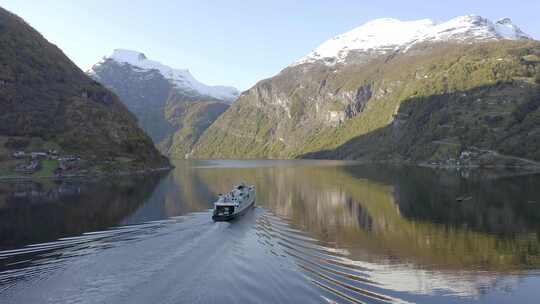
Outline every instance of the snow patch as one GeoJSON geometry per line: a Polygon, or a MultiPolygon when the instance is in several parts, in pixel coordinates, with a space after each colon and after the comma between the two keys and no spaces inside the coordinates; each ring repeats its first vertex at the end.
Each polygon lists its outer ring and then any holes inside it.
{"type": "Polygon", "coordinates": [[[474,40],[521,39],[532,39],[506,17],[495,22],[477,15],[468,15],[455,18],[443,23],[436,23],[429,19],[425,19],[414,21],[401,21],[397,19],[387,18],[378,19],[368,22],[363,25],[343,34],[337,36],[325,42],[306,56],[291,65],[296,65],[324,59],[330,63],[344,61],[350,51],[369,51],[383,54],[387,52],[402,49],[406,51],[415,44],[423,42],[440,41],[467,41],[474,40]]]}
{"type": "MultiPolygon", "coordinates": [[[[115,49],[112,55],[108,56],[97,65],[101,64],[108,59],[111,59],[119,63],[132,65],[133,66],[145,70],[157,70],[167,79],[173,83],[177,88],[194,91],[202,95],[207,95],[219,99],[229,101],[233,101],[239,96],[239,92],[235,87],[221,86],[210,86],[202,83],[195,79],[189,71],[188,69],[174,69],[157,61],[148,59],[143,53],[135,51],[123,49],[115,49]]],[[[88,73],[96,75],[92,68],[88,73]]]]}

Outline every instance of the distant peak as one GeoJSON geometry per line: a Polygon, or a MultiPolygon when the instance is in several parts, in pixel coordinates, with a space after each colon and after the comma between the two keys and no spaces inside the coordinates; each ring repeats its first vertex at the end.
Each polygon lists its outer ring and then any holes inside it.
{"type": "Polygon", "coordinates": [[[392,18],[381,18],[369,21],[360,26],[342,34],[338,35],[322,44],[305,57],[297,61],[293,65],[325,59],[331,59],[324,61],[330,64],[345,60],[350,51],[361,51],[383,53],[400,49],[406,51],[413,45],[420,42],[441,41],[469,41],[474,40],[479,41],[505,39],[531,39],[514,24],[510,18],[503,18],[495,22],[476,14],[471,14],[457,17],[443,23],[436,23],[428,19],[424,19],[412,21],[403,21],[392,18]]]}
{"type": "Polygon", "coordinates": [[[503,18],[502,18],[497,21],[498,24],[513,24],[511,19],[507,17],[503,18]]]}
{"type": "Polygon", "coordinates": [[[499,33],[504,36],[512,36],[514,40],[515,39],[531,39],[531,36],[530,36],[522,31],[519,27],[514,24],[510,18],[506,17],[505,18],[499,19],[494,25],[496,29],[499,33]]]}
{"type": "Polygon", "coordinates": [[[404,22],[398,19],[392,18],[379,18],[368,21],[361,26],[371,26],[389,23],[399,23],[404,22]]]}
{"type": "Polygon", "coordinates": [[[147,59],[147,58],[144,54],[144,53],[136,51],[124,49],[115,49],[113,53],[109,58],[113,59],[119,62],[132,63],[138,62],[147,59]]]}
{"type": "Polygon", "coordinates": [[[176,69],[157,61],[149,59],[141,52],[124,49],[115,49],[112,54],[92,67],[92,68],[88,73],[99,79],[99,75],[94,71],[100,66],[107,63],[108,58],[109,59],[121,64],[127,64],[144,71],[153,70],[158,71],[175,86],[178,88],[188,90],[195,91],[200,94],[209,96],[228,101],[233,101],[240,95],[237,89],[233,87],[223,86],[212,86],[202,83],[195,79],[188,69],[176,69]]]}
{"type": "Polygon", "coordinates": [[[369,21],[365,23],[361,26],[360,27],[372,26],[388,24],[395,24],[412,23],[416,23],[431,24],[434,22],[430,19],[426,18],[425,19],[413,20],[405,21],[394,18],[378,18],[369,21]]]}
{"type": "Polygon", "coordinates": [[[449,20],[456,20],[473,21],[482,21],[487,20],[487,19],[477,14],[468,14],[466,15],[458,16],[451,19],[449,20]]]}

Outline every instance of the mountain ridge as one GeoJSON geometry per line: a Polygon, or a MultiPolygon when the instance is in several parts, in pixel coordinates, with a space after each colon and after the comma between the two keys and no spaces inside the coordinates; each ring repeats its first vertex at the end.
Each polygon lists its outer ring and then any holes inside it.
{"type": "Polygon", "coordinates": [[[225,111],[238,95],[238,91],[232,87],[218,86],[207,86],[194,79],[187,69],[174,69],[156,61],[148,59],[143,53],[116,49],[111,57],[106,57],[92,67],[88,74],[120,96],[122,102],[137,116],[139,126],[148,133],[159,150],[166,155],[176,158],[185,158],[202,133],[221,113],[225,111]]]}
{"type": "Polygon", "coordinates": [[[477,40],[518,39],[532,39],[529,35],[525,34],[520,28],[513,24],[510,18],[505,17],[495,22],[478,15],[466,15],[457,17],[445,22],[437,23],[429,19],[425,19],[410,21],[402,21],[392,18],[380,18],[369,21],[358,27],[324,42],[306,56],[291,64],[296,65],[331,58],[338,62],[342,62],[350,51],[369,51],[383,53],[399,50],[406,51],[415,44],[428,41],[463,41],[471,39],[477,40]]]}
{"type": "Polygon", "coordinates": [[[207,85],[195,79],[188,69],[176,69],[156,61],[148,59],[144,53],[137,51],[122,49],[115,49],[111,55],[104,58],[89,69],[87,73],[91,75],[96,75],[95,70],[99,68],[99,65],[103,64],[108,60],[113,60],[120,64],[127,64],[139,68],[144,71],[153,70],[157,70],[167,79],[179,89],[188,91],[193,90],[195,95],[203,95],[229,102],[233,102],[239,95],[239,91],[235,88],[230,86],[212,85],[207,85]]]}
{"type": "Polygon", "coordinates": [[[464,27],[450,26],[453,22],[436,27],[436,34],[442,28],[452,28],[437,39],[416,32],[415,27],[425,28],[430,22],[424,20],[413,26],[411,35],[402,39],[400,44],[390,43],[372,36],[368,38],[376,42],[367,49],[361,40],[359,46],[340,53],[341,48],[332,48],[331,58],[321,55],[287,66],[275,76],[260,81],[247,91],[204,132],[190,156],[196,158],[315,158],[387,160],[440,163],[459,158],[461,153],[479,155],[488,163],[496,161],[484,152],[472,153],[468,150],[485,151],[539,160],[540,156],[540,132],[536,124],[540,101],[540,43],[526,35],[508,19],[499,20],[499,24],[511,30],[505,31],[496,28],[490,20],[477,16],[466,16],[452,19],[464,27]],[[416,149],[398,149],[400,139],[413,147],[425,147],[416,149]],[[443,141],[453,145],[439,145],[443,141]],[[433,124],[426,128],[425,123],[433,124]]]}

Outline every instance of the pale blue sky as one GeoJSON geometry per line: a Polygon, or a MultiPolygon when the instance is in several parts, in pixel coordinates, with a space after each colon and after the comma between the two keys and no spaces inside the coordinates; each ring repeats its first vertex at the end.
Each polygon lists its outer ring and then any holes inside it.
{"type": "Polygon", "coordinates": [[[257,1],[151,0],[91,0],[0,0],[1,6],[19,15],[37,29],[50,41],[56,44],[78,65],[85,70],[116,48],[124,48],[142,51],[150,58],[177,68],[189,68],[193,75],[201,81],[210,84],[233,85],[242,90],[247,89],[257,81],[274,75],[287,65],[306,54],[324,41],[374,18],[387,17],[409,20],[428,18],[438,21],[444,21],[457,16],[474,13],[492,19],[509,17],[527,33],[538,39],[540,35],[540,0],[488,1],[478,0],[428,1],[411,0],[403,1],[359,1],[273,0],[257,1]]]}

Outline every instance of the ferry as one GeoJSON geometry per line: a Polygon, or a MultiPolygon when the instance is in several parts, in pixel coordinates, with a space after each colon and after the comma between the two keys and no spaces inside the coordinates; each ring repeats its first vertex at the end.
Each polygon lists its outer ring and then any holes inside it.
{"type": "Polygon", "coordinates": [[[240,216],[247,212],[255,203],[256,194],[254,185],[247,186],[245,183],[241,183],[228,193],[224,195],[219,193],[218,200],[214,203],[214,207],[212,219],[215,221],[228,221],[240,216]]]}

